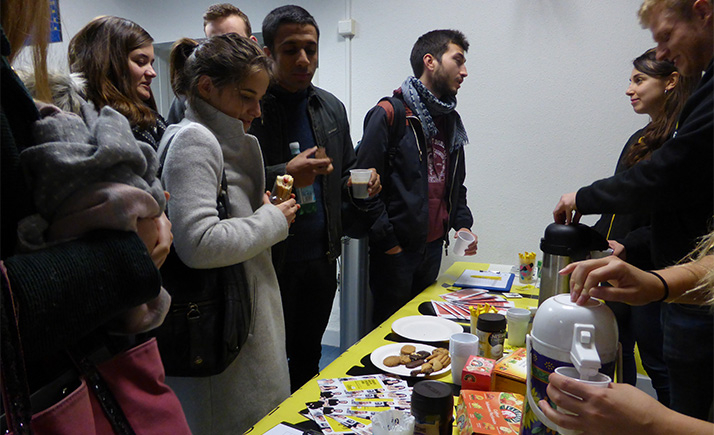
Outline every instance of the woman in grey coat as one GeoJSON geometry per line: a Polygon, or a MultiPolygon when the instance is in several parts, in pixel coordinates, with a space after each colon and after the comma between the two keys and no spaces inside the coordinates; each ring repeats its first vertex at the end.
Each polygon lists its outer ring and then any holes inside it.
{"type": "Polygon", "coordinates": [[[188,102],[185,120],[167,129],[159,149],[159,156],[169,142],[161,180],[170,194],[169,217],[172,222],[176,252],[186,265],[193,268],[216,268],[243,262],[253,298],[253,315],[250,336],[235,361],[220,375],[202,378],[168,378],[168,383],[179,396],[194,434],[222,434],[243,433],[288,396],[290,391],[281,300],[277,279],[271,261],[270,246],[287,238],[289,225],[294,219],[298,208],[294,198],[275,206],[271,204],[266,189],[262,157],[257,138],[245,133],[253,119],[260,116],[260,101],[269,84],[270,61],[254,42],[231,33],[198,42],[185,38],[175,45],[171,55],[172,83],[175,93],[186,95],[188,102]],[[224,169],[226,177],[231,219],[220,220],[215,206],[224,169]]]}

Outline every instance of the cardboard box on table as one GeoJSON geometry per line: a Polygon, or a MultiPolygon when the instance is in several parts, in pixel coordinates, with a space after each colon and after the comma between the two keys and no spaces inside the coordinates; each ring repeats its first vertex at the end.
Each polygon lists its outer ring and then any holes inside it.
{"type": "Polygon", "coordinates": [[[496,361],[495,360],[478,356],[470,356],[462,371],[461,389],[489,391],[493,389],[493,372],[496,361]]]}
{"type": "Polygon", "coordinates": [[[495,365],[493,372],[493,385],[492,390],[496,391],[517,393],[521,395],[526,395],[527,359],[526,348],[520,348],[509,355],[499,360],[495,365]]]}
{"type": "Polygon", "coordinates": [[[456,415],[456,422],[459,435],[483,434],[488,435],[514,435],[519,433],[523,409],[524,396],[516,393],[469,390],[462,389],[456,415]]]}

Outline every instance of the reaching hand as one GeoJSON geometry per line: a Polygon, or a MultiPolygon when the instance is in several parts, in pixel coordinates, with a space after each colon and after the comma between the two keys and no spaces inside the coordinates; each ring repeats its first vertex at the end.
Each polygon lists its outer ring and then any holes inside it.
{"type": "Polygon", "coordinates": [[[616,256],[623,260],[627,261],[626,254],[626,249],[624,245],[614,240],[608,240],[608,244],[611,249],[613,250],[613,254],[612,255],[616,256]]]}
{"type": "Polygon", "coordinates": [[[566,194],[562,195],[553,213],[554,221],[561,224],[567,223],[567,224],[579,222],[581,215],[577,210],[576,205],[576,192],[566,194]]]}
{"type": "Polygon", "coordinates": [[[313,184],[316,176],[330,174],[334,169],[332,163],[332,159],[328,157],[320,158],[312,158],[319,147],[316,146],[302,152],[289,161],[286,166],[286,172],[292,176],[294,180],[294,188],[300,188],[305,187],[313,184]]]}
{"type": "Polygon", "coordinates": [[[571,274],[570,281],[571,300],[579,305],[583,305],[592,297],[613,301],[623,302],[633,305],[643,305],[660,299],[664,293],[663,285],[656,276],[643,271],[613,255],[598,259],[571,263],[560,271],[561,275],[571,274]],[[609,282],[612,286],[601,286],[600,282],[609,282]]]}

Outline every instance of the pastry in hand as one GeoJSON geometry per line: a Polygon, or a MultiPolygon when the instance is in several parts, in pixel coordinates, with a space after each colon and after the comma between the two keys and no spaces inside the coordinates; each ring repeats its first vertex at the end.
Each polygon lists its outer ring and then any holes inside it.
{"type": "Polygon", "coordinates": [[[328,157],[327,156],[325,147],[319,146],[316,151],[314,155],[314,157],[319,159],[324,158],[328,157]]]}
{"type": "Polygon", "coordinates": [[[293,185],[293,176],[286,174],[277,176],[274,186],[271,198],[271,202],[274,204],[279,204],[289,199],[290,199],[293,185]]]}

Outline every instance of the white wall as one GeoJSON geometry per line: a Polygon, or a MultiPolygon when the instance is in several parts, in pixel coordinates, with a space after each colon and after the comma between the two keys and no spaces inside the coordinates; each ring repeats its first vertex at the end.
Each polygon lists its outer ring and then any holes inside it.
{"type": "MultiPolygon", "coordinates": [[[[480,236],[478,259],[488,262],[513,263],[517,252],[528,250],[539,253],[539,241],[545,227],[552,221],[551,213],[560,195],[611,174],[620,151],[629,135],[648,121],[632,112],[624,92],[631,69],[631,60],[653,45],[649,32],[640,28],[635,14],[642,0],[413,0],[409,1],[357,0],[326,1],[310,0],[294,2],[312,12],[321,28],[320,65],[317,82],[344,101],[350,114],[354,142],[360,139],[364,114],[383,96],[389,94],[411,73],[408,57],[416,37],[434,28],[455,28],[463,31],[472,45],[467,55],[469,74],[459,93],[459,109],[472,143],[466,147],[468,200],[475,217],[474,231],[480,236]],[[356,36],[350,41],[337,34],[337,21],[352,17],[356,22],[356,36]]],[[[201,14],[212,1],[166,0],[60,0],[65,41],[95,15],[114,14],[134,20],[147,29],[158,43],[175,40],[182,36],[202,37],[201,14]]],[[[265,13],[284,3],[272,0],[234,1],[251,19],[254,30],[259,31],[265,13]]],[[[57,46],[57,59],[62,59],[65,46],[57,46]]]]}

